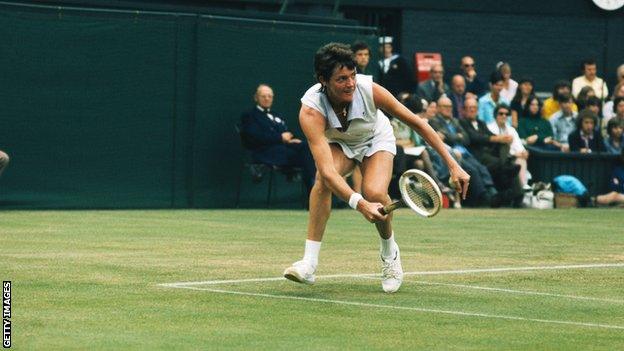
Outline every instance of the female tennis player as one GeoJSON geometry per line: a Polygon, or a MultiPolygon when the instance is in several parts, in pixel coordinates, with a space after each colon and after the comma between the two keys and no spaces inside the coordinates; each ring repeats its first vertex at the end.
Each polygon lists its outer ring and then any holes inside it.
{"type": "Polygon", "coordinates": [[[300,110],[299,121],[308,142],[317,167],[316,180],[310,195],[309,222],[304,257],[285,270],[284,274],[286,278],[300,283],[313,284],[323,234],[330,214],[332,192],[362,214],[369,222],[374,223],[381,238],[382,287],[385,292],[396,292],[401,285],[403,277],[399,248],[396,243],[391,224],[392,214],[382,215],[379,209],[391,202],[387,192],[392,173],[393,161],[396,149],[392,127],[381,109],[398,118],[416,131],[439,153],[447,164],[451,175],[450,180],[465,199],[470,177],[457,163],[446,150],[442,141],[426,121],[411,112],[384,88],[373,82],[370,76],[356,74],[354,55],[349,46],[341,43],[331,43],[322,47],[316,52],[314,60],[315,75],[319,83],[311,87],[301,99],[302,106],[300,110]],[[363,195],[352,190],[343,177],[352,171],[357,162],[360,166],[363,176],[362,189],[363,195]]]}

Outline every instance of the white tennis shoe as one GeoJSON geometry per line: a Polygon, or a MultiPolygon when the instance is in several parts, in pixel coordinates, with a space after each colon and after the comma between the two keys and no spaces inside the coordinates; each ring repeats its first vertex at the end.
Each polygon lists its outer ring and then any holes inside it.
{"type": "Polygon", "coordinates": [[[400,254],[398,246],[394,258],[390,260],[385,260],[381,256],[382,266],[382,287],[385,293],[393,293],[397,291],[400,287],[402,283],[403,277],[403,271],[401,263],[400,254]]]}
{"type": "Polygon", "coordinates": [[[315,280],[314,271],[315,273],[316,268],[309,263],[303,260],[296,262],[290,267],[285,270],[283,274],[286,279],[299,283],[308,284],[310,285],[314,284],[315,280]]]}

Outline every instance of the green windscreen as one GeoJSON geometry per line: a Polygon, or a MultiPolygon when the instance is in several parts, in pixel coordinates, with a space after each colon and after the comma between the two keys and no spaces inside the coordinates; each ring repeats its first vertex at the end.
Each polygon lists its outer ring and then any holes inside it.
{"type": "MultiPolygon", "coordinates": [[[[2,118],[0,122],[0,148],[10,155],[11,163],[0,179],[0,206],[20,208],[109,208],[230,207],[234,205],[244,153],[234,127],[242,111],[252,107],[254,89],[260,82],[272,85],[276,94],[274,110],[281,112],[294,132],[301,136],[297,122],[300,95],[312,84],[312,57],[318,46],[331,41],[352,42],[357,39],[372,40],[371,34],[364,35],[354,28],[174,14],[138,13],[116,11],[0,5],[0,57],[2,118]]],[[[266,184],[251,184],[245,172],[243,200],[252,206],[265,204],[266,184]]],[[[299,185],[286,182],[278,180],[278,195],[297,204],[299,185]]]]}

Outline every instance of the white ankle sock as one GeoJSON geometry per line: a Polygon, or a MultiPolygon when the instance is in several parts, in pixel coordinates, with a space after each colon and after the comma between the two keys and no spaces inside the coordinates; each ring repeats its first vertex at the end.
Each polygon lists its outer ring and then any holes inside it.
{"type": "Polygon", "coordinates": [[[322,242],[309,240],[307,238],[305,245],[305,251],[304,255],[303,260],[309,263],[313,266],[316,267],[318,264],[318,258],[322,242]]]}
{"type": "Polygon", "coordinates": [[[393,259],[395,254],[397,245],[394,239],[394,232],[392,232],[392,235],[387,239],[380,238],[381,250],[381,256],[385,259],[393,259]]]}

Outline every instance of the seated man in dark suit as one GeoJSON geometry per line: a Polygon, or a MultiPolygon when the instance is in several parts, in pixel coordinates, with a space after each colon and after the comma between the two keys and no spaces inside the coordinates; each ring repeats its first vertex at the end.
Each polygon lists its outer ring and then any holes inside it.
{"type": "Polygon", "coordinates": [[[421,97],[428,101],[426,102],[436,101],[443,95],[448,93],[450,89],[444,81],[444,69],[441,63],[435,63],[431,65],[430,72],[430,79],[426,80],[418,85],[417,94],[421,97]]]}
{"type": "MultiPolygon", "coordinates": [[[[486,124],[477,118],[477,101],[473,98],[467,98],[464,103],[465,113],[465,118],[459,121],[470,139],[469,150],[481,163],[485,165],[492,176],[495,185],[497,189],[501,194],[501,200],[504,204],[508,203],[517,206],[521,204],[523,193],[519,176],[520,165],[515,164],[515,157],[510,155],[509,149],[513,139],[511,135],[495,135],[488,129],[486,124]]],[[[495,116],[508,117],[511,111],[507,105],[502,104],[496,106],[494,112],[495,116]]]]}
{"type": "Polygon", "coordinates": [[[468,135],[460,124],[458,119],[453,118],[452,113],[452,103],[450,99],[443,95],[437,102],[438,110],[438,114],[429,120],[429,124],[438,134],[445,144],[449,146],[452,155],[459,161],[461,166],[468,172],[471,177],[471,183],[466,200],[466,204],[470,206],[490,206],[497,207],[500,201],[491,176],[486,167],[482,164],[472,155],[468,151],[466,147],[470,142],[468,135]]]}
{"type": "Polygon", "coordinates": [[[260,84],[257,89],[254,98],[257,104],[250,110],[241,115],[241,133],[246,145],[251,152],[253,162],[285,167],[299,167],[303,169],[302,176],[308,191],[313,187],[316,171],[315,165],[307,143],[297,138],[289,131],[285,121],[270,110],[273,103],[273,91],[268,85],[260,84]]]}
{"type": "Polygon", "coordinates": [[[601,133],[594,128],[597,125],[598,117],[595,113],[588,109],[584,109],[579,114],[576,121],[577,129],[568,135],[568,142],[571,152],[592,153],[606,152],[606,148],[601,133]]]}

